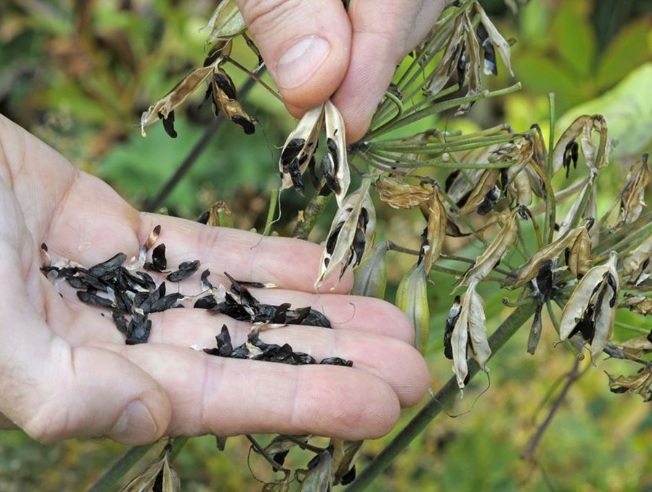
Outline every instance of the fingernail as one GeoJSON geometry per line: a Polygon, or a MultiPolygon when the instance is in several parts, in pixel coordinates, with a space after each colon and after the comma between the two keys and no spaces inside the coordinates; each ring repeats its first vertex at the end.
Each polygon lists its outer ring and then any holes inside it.
{"type": "Polygon", "coordinates": [[[315,36],[310,36],[299,41],[288,49],[280,58],[276,66],[276,81],[280,88],[290,89],[301,85],[306,82],[321,65],[327,57],[330,52],[330,43],[323,38],[315,36]]]}
{"type": "Polygon", "coordinates": [[[139,400],[130,403],[109,434],[112,439],[127,444],[143,444],[154,440],[157,433],[157,428],[155,422],[146,406],[139,400]]]}

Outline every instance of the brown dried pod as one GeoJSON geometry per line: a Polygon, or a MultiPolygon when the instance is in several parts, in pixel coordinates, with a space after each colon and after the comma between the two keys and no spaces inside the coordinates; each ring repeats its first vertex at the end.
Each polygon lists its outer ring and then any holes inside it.
{"type": "Polygon", "coordinates": [[[350,184],[350,172],[348,162],[346,138],[345,126],[344,121],[339,111],[329,98],[324,105],[324,115],[327,143],[327,153],[322,161],[322,172],[327,183],[335,195],[341,209],[350,184]]]}
{"type": "Polygon", "coordinates": [[[143,471],[126,485],[119,490],[119,492],[181,492],[180,480],[177,474],[171,467],[169,461],[169,454],[172,446],[168,444],[157,460],[152,463],[143,471]]]}
{"type": "Polygon", "coordinates": [[[484,215],[495,206],[497,199],[488,197],[494,189],[498,189],[495,186],[500,173],[499,169],[491,168],[483,171],[466,202],[460,209],[460,213],[467,214],[477,212],[484,215]],[[484,203],[488,200],[491,200],[491,204],[487,205],[484,203]]]}
{"type": "Polygon", "coordinates": [[[644,153],[637,165],[632,166],[627,175],[627,182],[621,194],[619,219],[616,228],[634,221],[639,217],[645,204],[644,199],[645,190],[651,178],[651,172],[648,165],[648,154],[644,153]]]}
{"type": "Polygon", "coordinates": [[[652,265],[650,265],[650,260],[652,256],[652,235],[646,238],[641,244],[627,254],[623,260],[623,268],[625,276],[628,277],[628,281],[637,285],[644,281],[650,277],[650,269],[652,265]]]}
{"type": "Polygon", "coordinates": [[[426,275],[429,275],[430,271],[441,255],[445,240],[448,223],[448,216],[447,211],[440,197],[441,191],[437,185],[433,191],[431,198],[427,205],[428,215],[427,227],[425,233],[425,240],[422,246],[424,267],[426,275]]]}
{"type": "Polygon", "coordinates": [[[433,195],[433,188],[432,184],[426,181],[422,181],[419,185],[413,185],[406,182],[390,176],[381,176],[373,185],[379,195],[380,200],[386,203],[391,207],[397,209],[411,209],[417,207],[431,199],[433,195]]]}
{"type": "Polygon", "coordinates": [[[474,4],[476,10],[480,16],[480,22],[486,31],[488,38],[491,43],[499,53],[511,76],[513,77],[514,73],[511,67],[510,43],[506,41],[489,18],[484,10],[477,1],[474,4]]]}
{"type": "Polygon", "coordinates": [[[240,126],[246,134],[251,134],[255,133],[255,126],[251,117],[244,111],[237,98],[237,93],[234,84],[228,75],[216,64],[214,67],[214,72],[209,81],[209,87],[206,94],[206,98],[211,97],[214,107],[216,115],[220,113],[224,115],[227,119],[240,126]]]}
{"type": "Polygon", "coordinates": [[[652,401],[652,370],[649,366],[643,368],[633,375],[629,376],[621,376],[615,377],[608,374],[609,379],[610,391],[614,393],[621,393],[630,392],[638,394],[647,402],[652,401]]]}
{"type": "Polygon", "coordinates": [[[566,340],[579,332],[590,345],[590,350],[594,359],[601,353],[611,336],[613,330],[619,286],[618,274],[616,269],[617,257],[616,252],[611,252],[609,259],[605,264],[593,267],[578,283],[565,306],[560,321],[560,340],[566,340]]]}
{"type": "Polygon", "coordinates": [[[207,30],[211,30],[207,38],[207,43],[213,43],[220,40],[226,40],[231,39],[236,36],[243,33],[247,28],[246,24],[235,1],[233,0],[221,0],[214,11],[207,25],[200,29],[200,31],[207,30]]]}
{"type": "Polygon", "coordinates": [[[646,316],[652,314],[652,298],[642,295],[634,295],[629,293],[625,293],[623,301],[619,305],[619,307],[625,307],[636,313],[641,314],[646,316]]]}
{"type": "Polygon", "coordinates": [[[590,170],[595,171],[607,165],[608,163],[609,144],[607,136],[607,126],[603,117],[599,115],[584,115],[577,118],[563,133],[555,146],[552,159],[553,165],[553,171],[555,174],[564,166],[568,167],[571,162],[576,162],[577,157],[576,138],[580,137],[580,146],[585,157],[586,163],[590,170]],[[593,130],[599,133],[599,144],[596,155],[596,149],[591,139],[593,130]],[[595,161],[599,156],[599,162],[595,161]]]}

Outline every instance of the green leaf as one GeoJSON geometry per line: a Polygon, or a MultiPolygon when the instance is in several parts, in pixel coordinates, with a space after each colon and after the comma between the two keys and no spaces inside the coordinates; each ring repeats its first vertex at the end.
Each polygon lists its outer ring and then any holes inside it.
{"type": "Polygon", "coordinates": [[[559,10],[551,26],[551,32],[552,38],[557,40],[557,53],[569,68],[571,73],[582,79],[586,79],[591,72],[596,50],[596,43],[595,34],[589,22],[575,7],[573,3],[565,3],[559,10]]]}
{"type": "Polygon", "coordinates": [[[597,70],[595,81],[598,88],[605,89],[618,82],[628,73],[647,61],[652,60],[652,20],[647,17],[624,27],[609,45],[597,70]]]}

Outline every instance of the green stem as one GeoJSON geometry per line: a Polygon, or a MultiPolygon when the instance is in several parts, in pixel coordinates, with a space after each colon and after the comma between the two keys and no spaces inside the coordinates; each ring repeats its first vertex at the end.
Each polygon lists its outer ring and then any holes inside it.
{"type": "Polygon", "coordinates": [[[268,236],[271,232],[271,228],[275,221],[274,218],[274,214],[276,211],[278,202],[279,194],[279,189],[273,188],[271,192],[269,206],[267,215],[266,219],[266,223],[263,234],[264,236],[268,236]]]}
{"type": "MultiPolygon", "coordinates": [[[[402,451],[418,436],[425,430],[430,423],[460,391],[454,376],[437,393],[381,452],[360,474],[345,490],[349,492],[362,491],[391,464],[402,451]]],[[[494,355],[534,313],[536,303],[532,301],[517,308],[500,326],[489,339],[489,343],[494,355]]],[[[475,361],[469,361],[469,377],[470,379],[481,369],[475,361]]]]}
{"type": "Polygon", "coordinates": [[[556,203],[553,201],[554,197],[554,193],[551,187],[553,175],[553,153],[554,147],[555,101],[555,93],[548,93],[549,100],[550,124],[548,150],[548,160],[546,164],[546,176],[547,180],[546,187],[547,194],[545,219],[544,224],[545,243],[547,244],[551,241],[554,234],[554,229],[556,210],[556,203]]]}
{"type": "Polygon", "coordinates": [[[292,234],[292,237],[302,239],[307,239],[317,220],[322,213],[329,200],[332,195],[326,197],[316,194],[315,194],[303,212],[303,220],[298,222],[292,234]]]}
{"type": "Polygon", "coordinates": [[[112,492],[118,489],[118,483],[136,463],[138,463],[143,457],[152,447],[155,443],[145,445],[133,446],[112,465],[87,492],[112,492]]]}

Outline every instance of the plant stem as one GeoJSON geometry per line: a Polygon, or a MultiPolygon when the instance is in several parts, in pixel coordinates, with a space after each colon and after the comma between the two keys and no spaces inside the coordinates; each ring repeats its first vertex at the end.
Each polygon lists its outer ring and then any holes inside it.
{"type": "Polygon", "coordinates": [[[118,489],[117,484],[137,462],[139,462],[143,457],[156,443],[132,447],[113,464],[95,483],[87,492],[112,492],[118,489]]]}
{"type": "MultiPolygon", "coordinates": [[[[459,391],[455,377],[452,377],[383,450],[374,459],[346,489],[346,492],[354,492],[363,490],[390,465],[397,456],[418,436],[423,432],[433,419],[437,416],[459,391]]],[[[492,357],[534,313],[536,302],[532,301],[520,306],[505,320],[489,339],[489,343],[492,350],[492,357]]],[[[469,361],[469,378],[471,379],[480,369],[476,361],[469,361]]]]}
{"type": "Polygon", "coordinates": [[[274,214],[277,208],[279,193],[279,189],[273,188],[271,192],[269,205],[265,228],[264,229],[263,236],[267,236],[271,233],[271,228],[275,221],[274,218],[274,214]]]}
{"type": "Polygon", "coordinates": [[[315,194],[303,212],[303,219],[298,222],[292,234],[292,237],[302,239],[307,239],[315,224],[318,218],[327,204],[331,196],[331,195],[326,197],[316,194],[315,194]]]}

